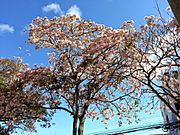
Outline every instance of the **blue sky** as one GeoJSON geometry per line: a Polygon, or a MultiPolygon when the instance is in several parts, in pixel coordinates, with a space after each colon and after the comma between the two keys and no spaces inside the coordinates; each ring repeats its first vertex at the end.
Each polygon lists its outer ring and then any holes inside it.
{"type": "MultiPolygon", "coordinates": [[[[45,50],[34,51],[33,46],[29,45],[25,45],[28,38],[28,34],[23,32],[23,29],[26,28],[33,18],[38,16],[42,17],[46,16],[50,18],[54,16],[58,16],[62,14],[70,13],[74,13],[80,16],[84,19],[91,19],[98,23],[104,24],[109,27],[117,28],[122,25],[123,21],[130,20],[134,20],[136,27],[144,23],[144,16],[149,15],[158,15],[156,7],[155,0],[0,0],[0,57],[4,57],[11,58],[14,56],[20,55],[24,57],[24,62],[28,62],[31,66],[34,63],[42,64],[40,63],[46,64],[46,54],[45,50]],[[25,54],[25,50],[29,50],[31,52],[31,56],[29,57],[25,54]],[[18,49],[19,45],[23,48],[23,52],[18,49]]],[[[71,135],[72,119],[64,112],[58,112],[54,118],[56,125],[49,129],[38,128],[38,133],[32,134],[33,135],[71,135]]],[[[142,112],[140,115],[142,120],[140,124],[153,122],[162,121],[162,119],[159,111],[156,111],[154,115],[149,115],[142,112]]],[[[104,126],[99,123],[95,121],[87,120],[85,127],[85,133],[95,132],[104,130],[104,126]]],[[[165,10],[168,5],[167,0],[157,0],[160,9],[163,15],[166,17],[165,10]]],[[[112,120],[109,125],[109,129],[117,129],[119,125],[112,120]]],[[[142,135],[149,135],[151,132],[143,132],[142,135]]],[[[127,128],[130,126],[125,123],[122,128],[127,128]]],[[[156,133],[161,131],[150,131],[156,133]]]]}

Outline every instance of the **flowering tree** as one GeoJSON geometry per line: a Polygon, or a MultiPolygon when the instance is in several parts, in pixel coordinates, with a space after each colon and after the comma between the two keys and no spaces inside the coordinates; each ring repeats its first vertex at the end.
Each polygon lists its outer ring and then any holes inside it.
{"type": "Polygon", "coordinates": [[[25,66],[26,65],[21,64],[17,61],[4,58],[0,58],[0,134],[5,135],[16,130],[17,129],[21,129],[27,131],[35,131],[34,123],[37,121],[47,123],[49,120],[48,114],[46,110],[41,107],[43,103],[41,99],[42,98],[40,94],[34,92],[29,89],[25,89],[23,83],[19,81],[19,79],[18,75],[25,66]]]}
{"type": "Polygon", "coordinates": [[[159,17],[156,18],[152,16],[145,17],[146,21],[145,25],[140,26],[140,30],[137,34],[137,44],[140,50],[139,57],[137,66],[130,66],[131,76],[140,82],[144,85],[145,93],[152,93],[156,95],[152,97],[152,102],[154,106],[154,97],[158,97],[162,103],[166,106],[180,119],[180,115],[177,110],[172,103],[180,104],[180,85],[179,81],[180,51],[180,34],[179,27],[174,19],[170,19],[167,21],[159,17]]]}
{"type": "Polygon", "coordinates": [[[103,25],[94,22],[90,20],[84,20],[71,14],[59,17],[55,17],[50,20],[47,17],[34,19],[30,25],[29,38],[29,42],[35,45],[36,49],[45,48],[49,49],[48,60],[49,65],[45,67],[35,65],[35,67],[21,73],[21,78],[25,81],[29,88],[42,93],[45,97],[46,106],[43,108],[50,109],[56,109],[63,110],[70,114],[73,118],[73,135],[77,134],[82,135],[83,133],[84,125],[86,117],[94,118],[106,124],[106,121],[117,115],[121,118],[125,118],[130,122],[131,117],[134,116],[137,120],[137,113],[139,110],[139,97],[141,93],[141,84],[134,79],[128,76],[127,67],[135,62],[139,52],[136,48],[135,41],[135,32],[132,21],[126,22],[122,28],[116,29],[108,28],[103,25]]]}

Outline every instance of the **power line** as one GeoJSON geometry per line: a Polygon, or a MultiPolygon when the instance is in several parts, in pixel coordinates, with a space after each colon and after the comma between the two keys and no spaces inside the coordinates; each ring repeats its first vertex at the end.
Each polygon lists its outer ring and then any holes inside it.
{"type": "Polygon", "coordinates": [[[174,122],[166,124],[160,123],[154,124],[143,126],[132,128],[128,128],[123,130],[119,130],[117,129],[113,131],[102,132],[87,134],[88,135],[120,135],[122,134],[135,132],[140,131],[152,129],[158,129],[162,128],[163,130],[167,132],[170,128],[178,128],[180,125],[180,121],[175,121],[177,122],[174,122]]]}

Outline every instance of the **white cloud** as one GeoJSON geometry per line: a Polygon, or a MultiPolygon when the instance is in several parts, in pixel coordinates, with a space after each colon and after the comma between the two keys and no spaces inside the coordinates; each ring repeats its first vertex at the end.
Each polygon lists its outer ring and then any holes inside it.
{"type": "Polygon", "coordinates": [[[62,12],[60,5],[56,3],[53,3],[49,4],[43,7],[42,10],[44,12],[54,12],[56,14],[63,14],[63,10],[62,12]]]}
{"type": "Polygon", "coordinates": [[[72,6],[68,9],[67,14],[74,14],[80,17],[82,14],[80,10],[80,8],[75,5],[72,6]]]}
{"type": "Polygon", "coordinates": [[[8,24],[0,24],[0,33],[3,33],[8,32],[13,33],[14,31],[14,30],[13,26],[9,26],[8,24]]]}
{"type": "MultiPolygon", "coordinates": [[[[61,8],[59,4],[55,3],[52,3],[47,5],[43,7],[42,6],[42,11],[46,13],[50,12],[54,12],[54,14],[58,14],[61,15],[65,13],[61,8]]],[[[74,5],[72,6],[68,9],[66,13],[69,14],[74,14],[80,17],[81,17],[82,13],[80,9],[77,5],[74,5]]]]}

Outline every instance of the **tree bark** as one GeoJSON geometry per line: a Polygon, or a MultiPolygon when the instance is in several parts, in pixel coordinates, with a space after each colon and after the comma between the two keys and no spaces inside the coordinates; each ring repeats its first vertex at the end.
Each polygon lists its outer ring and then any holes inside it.
{"type": "Polygon", "coordinates": [[[79,117],[79,91],[78,87],[80,83],[78,83],[76,84],[75,93],[74,99],[75,107],[75,112],[73,116],[73,135],[77,135],[77,128],[79,117]]]}
{"type": "Polygon", "coordinates": [[[178,23],[180,26],[180,0],[168,0],[169,4],[171,8],[178,23]]]}
{"type": "Polygon", "coordinates": [[[81,119],[80,120],[78,130],[78,135],[83,135],[84,128],[85,120],[86,116],[85,116],[81,119]]]}
{"type": "Polygon", "coordinates": [[[83,135],[84,128],[85,118],[86,120],[86,115],[84,115],[84,116],[80,118],[79,123],[78,131],[78,135],[83,135]]]}
{"type": "Polygon", "coordinates": [[[81,117],[79,119],[79,124],[78,131],[78,135],[83,135],[84,127],[86,116],[89,105],[85,104],[83,107],[83,111],[81,117]]]}
{"type": "Polygon", "coordinates": [[[77,135],[77,128],[78,122],[78,118],[74,116],[73,121],[73,135],[77,135]]]}

